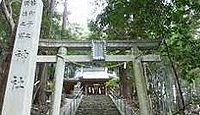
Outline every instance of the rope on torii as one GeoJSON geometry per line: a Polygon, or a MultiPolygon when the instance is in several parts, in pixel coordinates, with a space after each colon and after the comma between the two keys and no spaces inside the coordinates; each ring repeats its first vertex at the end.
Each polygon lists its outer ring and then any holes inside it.
{"type": "Polygon", "coordinates": [[[84,64],[81,64],[71,60],[67,58],[64,58],[64,56],[59,54],[57,54],[57,56],[62,58],[63,59],[69,60],[66,62],[71,63],[80,67],[88,67],[84,64]]]}

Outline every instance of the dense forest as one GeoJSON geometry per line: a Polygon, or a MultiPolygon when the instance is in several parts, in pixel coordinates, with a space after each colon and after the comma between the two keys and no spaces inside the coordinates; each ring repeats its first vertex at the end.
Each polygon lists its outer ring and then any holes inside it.
{"type": "MultiPolygon", "coordinates": [[[[68,25],[67,0],[62,1],[50,0],[42,0],[44,5],[40,38],[57,39],[89,40],[93,39],[106,40],[125,40],[148,39],[161,39],[162,41],[158,49],[151,51],[144,51],[142,54],[149,52],[161,55],[162,62],[158,63],[143,64],[146,68],[147,88],[154,114],[179,114],[198,115],[200,110],[199,106],[200,100],[200,36],[200,0],[94,0],[96,6],[93,12],[97,11],[99,6],[106,5],[102,12],[88,22],[90,33],[82,33],[80,27],[76,24],[68,25]],[[64,8],[64,13],[58,13],[55,8],[59,2],[63,2],[64,8]]],[[[20,10],[22,0],[2,0],[0,4],[0,113],[3,100],[12,52],[20,10]]],[[[54,65],[48,64],[37,64],[36,81],[41,79],[45,82],[41,82],[36,86],[34,88],[33,102],[34,107],[41,107],[40,113],[46,114],[48,108],[44,91],[47,86],[47,81],[52,80],[54,65]]],[[[137,111],[138,105],[135,89],[135,83],[132,69],[132,65],[128,63],[126,68],[119,66],[119,72],[120,81],[116,81],[112,80],[107,84],[114,88],[118,83],[124,85],[121,89],[121,95],[131,101],[129,102],[137,111]]],[[[40,48],[38,53],[54,54],[56,50],[46,52],[40,48]]],[[[124,50],[107,52],[117,54],[124,54],[124,50]]],[[[109,67],[117,63],[108,63],[109,67]]]]}

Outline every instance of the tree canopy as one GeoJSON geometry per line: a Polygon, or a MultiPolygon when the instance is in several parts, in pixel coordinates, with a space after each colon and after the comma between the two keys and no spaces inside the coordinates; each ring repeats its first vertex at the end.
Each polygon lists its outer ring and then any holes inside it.
{"type": "MultiPolygon", "coordinates": [[[[200,46],[199,32],[200,22],[200,5],[198,0],[170,0],[172,1],[164,0],[106,0],[107,5],[103,12],[97,16],[96,20],[90,21],[90,26],[93,36],[109,39],[161,39],[165,40],[169,48],[169,52],[173,59],[182,77],[188,80],[194,79],[199,77],[200,58],[200,54],[199,50],[200,46]]],[[[166,55],[166,46],[161,46],[159,51],[162,55],[166,55]]]]}

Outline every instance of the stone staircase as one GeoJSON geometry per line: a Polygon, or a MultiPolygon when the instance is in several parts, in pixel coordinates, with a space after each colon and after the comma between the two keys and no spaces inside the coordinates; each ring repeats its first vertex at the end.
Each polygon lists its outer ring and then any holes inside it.
{"type": "Polygon", "coordinates": [[[112,101],[109,96],[101,95],[91,95],[87,96],[84,96],[81,103],[80,104],[75,115],[121,115],[115,105],[112,101]]]}

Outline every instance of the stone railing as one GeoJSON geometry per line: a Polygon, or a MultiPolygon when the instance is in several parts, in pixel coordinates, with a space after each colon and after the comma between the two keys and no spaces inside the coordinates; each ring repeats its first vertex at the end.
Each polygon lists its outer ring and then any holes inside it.
{"type": "Polygon", "coordinates": [[[137,115],[137,114],[130,105],[128,105],[127,101],[125,101],[127,100],[121,97],[117,96],[114,90],[110,90],[110,92],[109,96],[112,100],[121,114],[122,115],[137,115]]]}
{"type": "Polygon", "coordinates": [[[63,107],[61,108],[60,115],[75,115],[76,112],[78,107],[79,107],[79,105],[83,97],[83,94],[82,87],[75,96],[71,99],[67,99],[67,101],[63,107]]]}

